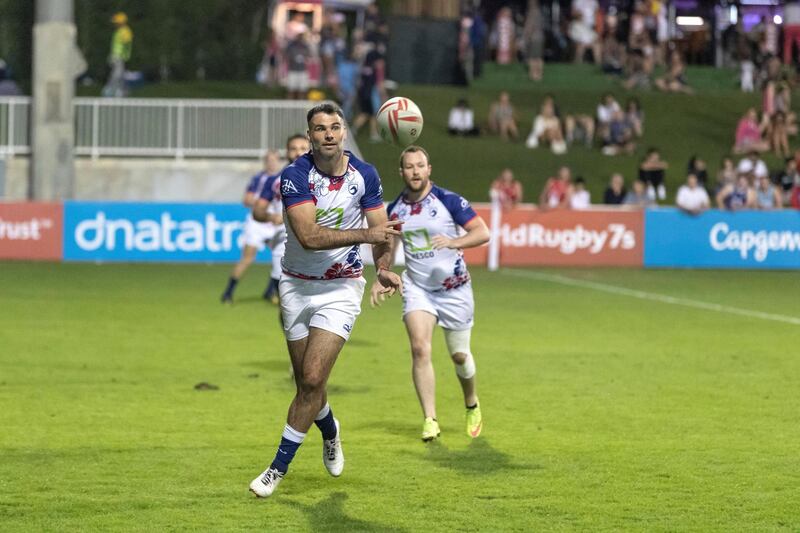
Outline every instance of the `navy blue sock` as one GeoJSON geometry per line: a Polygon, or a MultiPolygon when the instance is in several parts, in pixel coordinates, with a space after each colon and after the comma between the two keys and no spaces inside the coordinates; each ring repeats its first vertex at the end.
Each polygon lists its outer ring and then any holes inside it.
{"type": "Polygon", "coordinates": [[[230,277],[228,281],[228,283],[224,293],[226,295],[232,296],[237,284],[239,280],[232,277],[230,277]]]}
{"type": "Polygon", "coordinates": [[[327,403],[326,406],[321,410],[315,423],[320,430],[322,434],[323,439],[328,440],[335,438],[337,433],[332,410],[327,403]]]}
{"type": "Polygon", "coordinates": [[[288,468],[304,438],[306,434],[298,432],[292,428],[287,424],[284,430],[280,445],[271,466],[284,474],[287,472],[288,468]]]}

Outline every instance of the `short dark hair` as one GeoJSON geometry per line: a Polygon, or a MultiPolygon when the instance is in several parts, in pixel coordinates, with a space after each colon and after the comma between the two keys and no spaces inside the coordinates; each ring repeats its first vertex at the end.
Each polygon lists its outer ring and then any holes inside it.
{"type": "Polygon", "coordinates": [[[310,109],[307,114],[307,122],[310,127],[310,122],[313,117],[317,114],[321,113],[331,115],[335,114],[344,120],[344,115],[342,110],[336,103],[329,101],[325,101],[318,104],[310,109]]]}
{"type": "Polygon", "coordinates": [[[286,143],[287,149],[289,144],[293,141],[297,139],[301,139],[305,141],[308,141],[308,137],[304,134],[298,133],[292,135],[287,138],[286,143]]]}
{"type": "Polygon", "coordinates": [[[420,153],[424,154],[427,162],[430,166],[430,159],[429,155],[425,149],[420,146],[416,145],[410,145],[402,151],[399,160],[399,165],[402,169],[403,165],[404,156],[408,153],[420,153]]]}

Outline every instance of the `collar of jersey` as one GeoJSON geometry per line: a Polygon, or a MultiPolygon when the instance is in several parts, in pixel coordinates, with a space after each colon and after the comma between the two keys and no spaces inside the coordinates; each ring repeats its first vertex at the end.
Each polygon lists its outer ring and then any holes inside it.
{"type": "Polygon", "coordinates": [[[330,180],[337,181],[342,180],[350,171],[355,169],[351,163],[353,157],[350,151],[345,150],[344,154],[348,156],[348,160],[347,167],[344,174],[337,176],[332,175],[324,172],[319,169],[316,164],[313,157],[313,151],[311,154],[311,159],[313,168],[320,174],[325,177],[329,178],[330,180]]]}
{"type": "Polygon", "coordinates": [[[435,184],[431,179],[430,184],[431,182],[431,187],[427,194],[426,195],[415,202],[411,202],[406,199],[405,190],[401,198],[401,199],[405,205],[414,205],[422,202],[429,196],[433,193],[433,190],[435,186],[435,184]]]}

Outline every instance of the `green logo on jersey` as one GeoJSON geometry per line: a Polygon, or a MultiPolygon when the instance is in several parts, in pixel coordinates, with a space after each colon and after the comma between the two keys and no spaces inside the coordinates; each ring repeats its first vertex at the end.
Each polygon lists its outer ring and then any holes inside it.
{"type": "Polygon", "coordinates": [[[417,230],[409,230],[403,232],[403,238],[408,251],[412,253],[428,251],[433,249],[432,243],[427,229],[423,229],[417,230]]]}
{"type": "MultiPolygon", "coordinates": [[[[343,220],[344,210],[342,207],[335,207],[337,208],[321,209],[316,209],[316,222],[319,223],[324,219],[329,217],[332,215],[336,216],[335,222],[334,229],[339,229],[341,226],[343,220]]],[[[330,220],[326,221],[326,222],[330,223],[330,220]]]]}

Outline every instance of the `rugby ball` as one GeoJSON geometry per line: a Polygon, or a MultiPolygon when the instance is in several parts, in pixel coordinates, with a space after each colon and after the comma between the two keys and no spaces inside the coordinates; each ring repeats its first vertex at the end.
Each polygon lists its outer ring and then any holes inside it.
{"type": "Polygon", "coordinates": [[[416,142],[422,131],[423,125],[423,117],[419,108],[412,100],[404,97],[393,97],[381,105],[376,117],[380,134],[384,141],[404,147],[416,142]]]}

